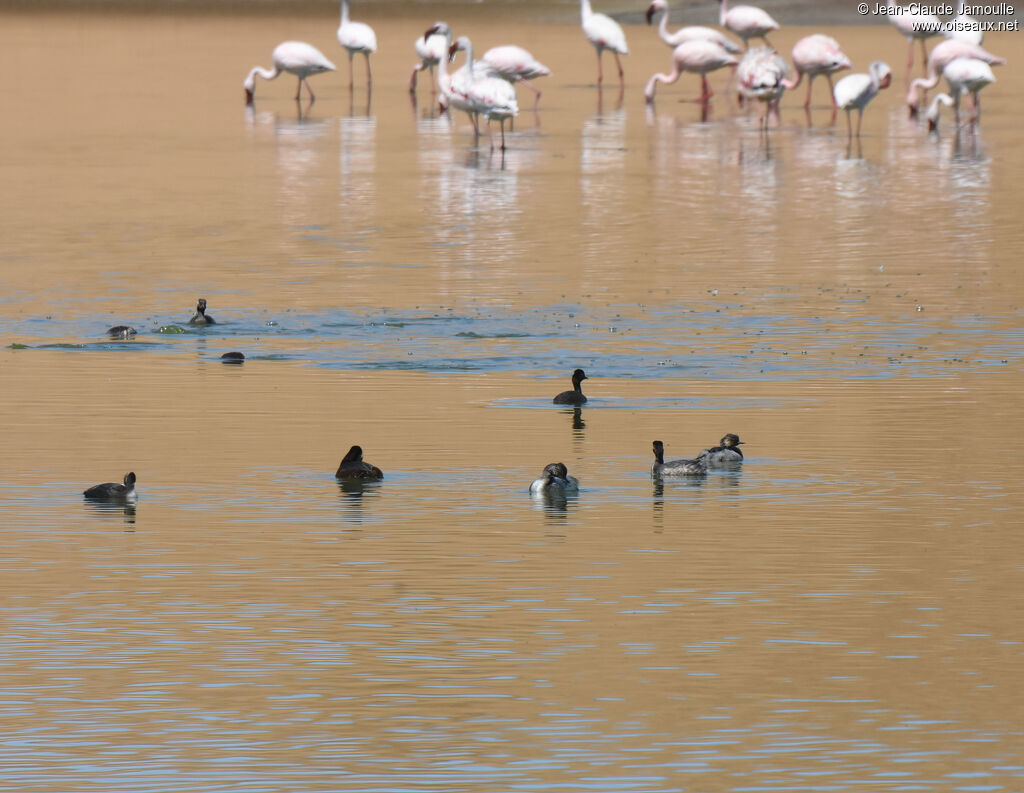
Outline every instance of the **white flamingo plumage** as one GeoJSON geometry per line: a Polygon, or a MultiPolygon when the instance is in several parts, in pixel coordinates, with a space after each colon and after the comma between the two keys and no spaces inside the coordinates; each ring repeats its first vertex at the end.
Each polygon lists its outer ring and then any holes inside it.
{"type": "Polygon", "coordinates": [[[773,110],[777,110],[778,103],[787,86],[788,66],[782,57],[769,47],[757,47],[748,50],[738,64],[736,71],[738,89],[744,97],[758,100],[765,105],[765,110],[760,119],[761,129],[767,129],[769,116],[773,110]]]}
{"type": "MultiPolygon", "coordinates": [[[[476,70],[471,41],[467,36],[460,36],[453,44],[450,51],[452,56],[459,50],[466,51],[469,82],[465,89],[465,99],[473,113],[483,115],[485,121],[498,120],[501,126],[501,149],[505,151],[504,121],[519,114],[515,91],[511,82],[499,77],[482,75],[476,70]]],[[[491,147],[494,148],[492,140],[491,147]]]]}
{"type": "Polygon", "coordinates": [[[960,40],[979,46],[983,43],[984,35],[977,20],[966,13],[966,0],[959,0],[957,17],[944,23],[942,32],[949,38],[960,40]]]}
{"type": "Polygon", "coordinates": [[[514,45],[504,45],[488,49],[474,65],[477,74],[502,79],[511,84],[521,83],[535,94],[534,108],[539,101],[542,92],[528,81],[551,74],[550,69],[534,57],[527,49],[514,45]]]}
{"type": "Polygon", "coordinates": [[[786,89],[796,89],[805,74],[808,78],[808,88],[804,105],[805,109],[810,106],[813,81],[818,75],[825,75],[828,81],[830,90],[830,100],[835,108],[833,73],[846,69],[852,68],[852,64],[835,39],[824,34],[813,34],[800,39],[793,47],[792,58],[797,75],[795,80],[786,82],[786,89]]]}
{"type": "Polygon", "coordinates": [[[446,22],[436,22],[424,35],[428,37],[435,35],[443,36],[448,46],[445,56],[440,59],[438,65],[438,86],[441,93],[441,103],[443,109],[453,108],[467,113],[474,127],[475,135],[479,137],[479,127],[477,119],[477,111],[467,96],[472,79],[472,52],[471,43],[467,51],[467,63],[452,76],[448,71],[448,64],[458,50],[457,44],[452,43],[452,31],[446,22]]]}
{"type": "Polygon", "coordinates": [[[269,70],[257,66],[252,69],[244,82],[247,104],[253,103],[255,79],[256,75],[266,80],[275,80],[283,71],[298,76],[298,88],[295,100],[300,99],[302,86],[306,85],[311,101],[316,99],[306,77],[335,69],[335,65],[330,61],[316,48],[308,43],[296,41],[285,41],[277,46],[272,53],[273,69],[269,70]]]}
{"type": "Polygon", "coordinates": [[[620,86],[624,91],[624,74],[619,56],[629,54],[624,32],[619,24],[605,14],[595,13],[592,9],[590,0],[581,0],[581,6],[582,28],[585,36],[596,49],[598,65],[598,72],[597,85],[601,86],[603,79],[602,60],[601,56],[604,49],[608,49],[613,52],[618,70],[620,82],[620,86]]]}
{"type": "Polygon", "coordinates": [[[447,57],[449,43],[445,35],[437,33],[428,36],[426,33],[414,42],[414,47],[420,60],[413,68],[410,80],[410,92],[415,92],[419,72],[426,69],[433,75],[434,67],[438,65],[441,59],[447,57]]]}
{"type": "Polygon", "coordinates": [[[732,54],[714,42],[699,40],[683,42],[672,51],[673,71],[668,74],[657,73],[652,76],[645,87],[645,98],[648,103],[653,101],[657,83],[671,84],[677,81],[683,72],[687,72],[700,74],[702,79],[702,95],[697,101],[705,102],[713,95],[706,78],[706,73],[728,66],[734,66],[739,62],[732,54]]]}
{"type": "MultiPolygon", "coordinates": [[[[963,93],[968,92],[972,95],[974,111],[970,122],[977,123],[980,118],[979,92],[996,80],[989,65],[983,61],[972,58],[961,57],[953,60],[944,68],[943,73],[950,87],[951,103],[954,108],[957,125],[960,121],[960,104],[963,93]]],[[[927,115],[929,122],[929,129],[935,129],[938,119],[938,109],[934,101],[927,115]]]]}
{"type": "Polygon", "coordinates": [[[367,79],[368,89],[372,88],[372,76],[369,56],[377,50],[376,36],[372,28],[364,23],[351,21],[349,17],[349,0],[341,0],[341,17],[340,24],[337,30],[337,38],[341,46],[347,50],[350,62],[350,77],[349,86],[351,91],[354,83],[353,67],[353,58],[356,53],[361,53],[366,57],[367,79]]]}
{"type": "Polygon", "coordinates": [[[686,26],[678,29],[673,33],[668,32],[668,23],[669,7],[666,0],[652,0],[646,14],[647,23],[651,25],[655,14],[661,14],[658,29],[661,40],[673,48],[687,41],[696,40],[705,40],[714,42],[731,53],[738,54],[743,49],[731,39],[719,31],[705,26],[686,26]]]}
{"type": "Polygon", "coordinates": [[[767,33],[779,29],[779,25],[769,14],[757,7],[745,5],[734,6],[730,9],[727,0],[719,0],[720,4],[719,24],[742,39],[745,47],[749,49],[749,38],[761,38],[767,46],[771,46],[766,37],[767,33]]]}
{"type": "Polygon", "coordinates": [[[936,45],[933,49],[927,63],[927,76],[912,81],[907,94],[907,101],[911,116],[916,115],[920,105],[926,98],[927,92],[937,85],[947,65],[957,58],[965,57],[982,61],[991,66],[1005,64],[1005,59],[990,53],[981,47],[958,39],[947,39],[936,45]]]}
{"type": "Polygon", "coordinates": [[[848,134],[848,138],[852,139],[853,135],[849,113],[855,108],[858,112],[858,119],[856,137],[860,137],[863,109],[880,91],[890,85],[892,76],[890,67],[882,61],[874,61],[869,68],[869,74],[860,73],[849,75],[839,80],[834,89],[834,98],[837,107],[846,111],[848,134]]]}
{"type": "Polygon", "coordinates": [[[888,9],[887,18],[908,41],[908,54],[907,73],[909,74],[913,67],[914,54],[913,47],[915,39],[920,42],[922,57],[922,69],[924,69],[928,58],[926,43],[926,39],[938,35],[942,32],[942,24],[940,19],[933,14],[922,11],[914,5],[900,6],[893,0],[888,0],[888,9]]]}

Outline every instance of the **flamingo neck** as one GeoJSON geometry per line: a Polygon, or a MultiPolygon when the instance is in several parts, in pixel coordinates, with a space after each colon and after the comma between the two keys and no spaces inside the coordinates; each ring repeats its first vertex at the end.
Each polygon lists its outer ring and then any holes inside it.
{"type": "Polygon", "coordinates": [[[244,86],[248,92],[252,92],[254,87],[255,77],[258,76],[268,81],[276,79],[281,73],[276,64],[273,69],[269,70],[259,66],[254,67],[250,72],[245,81],[244,86]]]}
{"type": "Polygon", "coordinates": [[[728,13],[728,0],[720,0],[720,18],[719,25],[725,27],[725,20],[728,13]]]}
{"type": "Polygon", "coordinates": [[[588,19],[593,16],[593,11],[591,5],[590,0],[581,0],[581,10],[582,18],[584,22],[588,19]]]}
{"type": "Polygon", "coordinates": [[[340,8],[341,18],[341,24],[344,25],[349,22],[349,5],[348,0],[341,0],[340,8]]]}
{"type": "Polygon", "coordinates": [[[659,35],[662,40],[668,44],[672,44],[671,38],[668,29],[668,22],[669,10],[667,6],[661,11],[661,17],[659,23],[659,35]]]}

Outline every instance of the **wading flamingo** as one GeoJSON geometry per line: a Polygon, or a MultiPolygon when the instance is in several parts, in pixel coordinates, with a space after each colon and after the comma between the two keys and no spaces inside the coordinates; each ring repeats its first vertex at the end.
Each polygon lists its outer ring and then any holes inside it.
{"type": "Polygon", "coordinates": [[[672,33],[668,32],[668,20],[669,8],[666,0],[652,0],[646,14],[647,23],[651,25],[655,14],[661,14],[658,30],[661,40],[673,48],[687,41],[700,39],[714,42],[731,53],[737,54],[741,52],[742,48],[729,38],[719,31],[709,27],[701,26],[685,26],[672,33]]]}
{"type": "Polygon", "coordinates": [[[410,92],[415,92],[418,74],[422,70],[427,69],[433,78],[434,67],[438,65],[439,61],[447,56],[449,45],[447,38],[442,34],[438,33],[428,36],[426,33],[414,42],[414,48],[421,61],[413,67],[410,82],[410,92]]]}
{"type": "Polygon", "coordinates": [[[353,60],[355,53],[361,53],[366,57],[367,79],[367,88],[372,90],[372,77],[369,56],[377,50],[376,36],[372,28],[364,23],[349,21],[349,0],[341,0],[341,17],[340,24],[337,30],[337,38],[341,46],[347,50],[350,62],[350,78],[349,87],[351,91],[354,84],[354,71],[353,60]]]}
{"type": "Polygon", "coordinates": [[[620,82],[620,88],[624,90],[624,74],[619,56],[629,54],[624,32],[619,24],[605,14],[595,13],[592,9],[590,0],[581,0],[582,28],[585,36],[596,49],[598,65],[597,85],[600,87],[603,81],[602,58],[602,53],[605,48],[613,52],[618,70],[620,82]]]}
{"type": "Polygon", "coordinates": [[[521,83],[535,94],[534,109],[539,102],[541,91],[527,81],[552,74],[550,69],[540,62],[526,49],[513,45],[504,45],[488,49],[475,65],[478,75],[499,78],[513,84],[521,83]]]}
{"type": "Polygon", "coordinates": [[[829,97],[835,108],[834,88],[832,74],[842,70],[852,68],[852,63],[843,52],[835,39],[822,34],[813,34],[799,40],[793,47],[792,58],[797,75],[795,80],[786,82],[786,89],[795,89],[806,74],[808,78],[808,86],[804,108],[810,108],[813,80],[820,75],[825,75],[829,84],[829,97]]]}
{"type": "Polygon", "coordinates": [[[913,48],[915,39],[920,42],[922,59],[922,69],[925,70],[928,57],[925,39],[941,34],[943,26],[940,19],[933,14],[924,12],[917,7],[923,4],[913,4],[905,6],[899,6],[895,0],[888,0],[888,9],[887,18],[908,41],[908,54],[907,71],[908,77],[913,68],[914,54],[913,48]]]}
{"type": "Polygon", "coordinates": [[[296,100],[300,99],[302,86],[306,85],[311,101],[316,99],[306,77],[328,71],[334,71],[336,67],[316,48],[306,42],[287,41],[278,45],[272,52],[273,70],[268,70],[258,66],[252,69],[244,82],[247,104],[251,104],[254,96],[255,77],[259,76],[268,81],[276,78],[284,71],[298,76],[298,86],[296,100]]]}
{"type": "Polygon", "coordinates": [[[671,84],[677,81],[683,72],[700,73],[702,81],[702,96],[696,101],[705,102],[713,95],[706,77],[706,73],[728,66],[734,66],[739,62],[732,54],[715,43],[701,40],[693,40],[679,45],[672,51],[673,71],[669,74],[656,73],[650,79],[646,86],[644,94],[647,102],[653,102],[657,82],[671,84]]]}
{"type": "Polygon", "coordinates": [[[786,79],[788,67],[784,59],[769,47],[756,47],[747,51],[737,66],[736,73],[738,89],[744,97],[759,100],[764,106],[764,111],[759,121],[759,125],[764,132],[768,129],[770,113],[777,112],[779,101],[786,88],[786,79]]]}
{"type": "Polygon", "coordinates": [[[927,92],[937,85],[947,65],[957,58],[965,57],[982,61],[989,65],[1001,65],[1006,63],[1004,58],[991,54],[979,46],[955,39],[947,39],[934,47],[928,61],[927,77],[913,80],[908,91],[907,98],[910,115],[914,117],[918,112],[920,104],[926,100],[927,92]]]}
{"type": "MultiPolygon", "coordinates": [[[[452,57],[458,50],[466,51],[468,71],[470,78],[466,91],[465,98],[473,112],[484,116],[485,121],[498,120],[501,126],[501,150],[505,151],[504,121],[518,115],[518,107],[514,88],[510,82],[499,77],[478,75],[474,67],[472,44],[468,37],[460,36],[451,47],[450,53],[452,57]]],[[[491,149],[495,148],[491,140],[491,149]]]]}
{"type": "MultiPolygon", "coordinates": [[[[969,121],[976,124],[980,119],[979,92],[996,80],[989,65],[983,61],[973,58],[961,57],[953,60],[944,68],[943,73],[950,87],[951,103],[954,108],[956,123],[960,124],[960,105],[963,93],[968,92],[972,95],[974,113],[969,121]]],[[[934,129],[938,119],[938,109],[934,102],[928,112],[929,129],[934,129]],[[935,122],[931,117],[934,110],[935,122]]]]}
{"type": "Polygon", "coordinates": [[[761,38],[767,46],[771,46],[766,37],[770,31],[779,29],[779,24],[768,14],[758,7],[743,5],[728,8],[728,0],[719,0],[721,5],[720,9],[719,24],[742,39],[745,47],[749,49],[749,38],[761,38]]]}
{"type": "Polygon", "coordinates": [[[857,109],[858,117],[856,137],[860,138],[863,109],[877,94],[880,90],[888,87],[891,82],[891,68],[882,61],[874,61],[869,68],[869,74],[860,73],[849,75],[839,80],[834,89],[834,98],[837,107],[846,111],[848,134],[848,140],[852,140],[853,135],[850,118],[850,110],[857,109]]]}

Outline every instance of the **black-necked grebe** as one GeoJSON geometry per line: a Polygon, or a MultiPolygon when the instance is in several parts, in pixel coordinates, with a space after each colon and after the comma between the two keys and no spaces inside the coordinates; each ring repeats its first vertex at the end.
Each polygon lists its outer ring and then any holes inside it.
{"type": "Polygon", "coordinates": [[[561,462],[548,464],[544,469],[541,477],[535,480],[530,487],[530,493],[561,492],[578,492],[579,484],[578,479],[569,475],[566,466],[561,462]]]}
{"type": "Polygon", "coordinates": [[[557,404],[580,405],[587,402],[587,397],[582,393],[581,386],[582,380],[589,379],[582,369],[576,369],[572,376],[573,390],[561,392],[553,398],[553,403],[557,404]]]}
{"type": "Polygon", "coordinates": [[[228,352],[221,355],[221,361],[226,364],[242,364],[245,359],[244,353],[237,351],[231,351],[233,352],[228,352]]]}
{"type": "Polygon", "coordinates": [[[83,494],[86,498],[100,500],[129,500],[135,498],[135,490],[136,476],[135,472],[129,472],[124,477],[123,483],[104,483],[88,488],[83,494]]]}
{"type": "Polygon", "coordinates": [[[336,473],[336,478],[343,480],[377,481],[383,478],[382,470],[362,460],[363,449],[356,445],[351,447],[341,462],[336,473]]]}
{"type": "Polygon", "coordinates": [[[726,467],[738,463],[742,463],[744,458],[741,450],[736,448],[743,443],[736,434],[729,433],[722,438],[719,446],[703,450],[698,458],[708,467],[726,467]]]}
{"type": "Polygon", "coordinates": [[[653,451],[655,458],[655,462],[652,468],[652,475],[661,477],[686,476],[701,476],[706,475],[707,470],[703,462],[699,459],[680,459],[664,461],[664,446],[662,441],[656,439],[653,443],[653,451]]]}
{"type": "Polygon", "coordinates": [[[214,318],[206,314],[207,300],[202,298],[197,301],[196,312],[189,321],[190,324],[197,325],[205,325],[216,324],[214,318]]]}
{"type": "Polygon", "coordinates": [[[106,331],[107,335],[114,339],[121,340],[129,339],[137,335],[137,331],[133,327],[125,325],[117,325],[110,328],[106,331]]]}

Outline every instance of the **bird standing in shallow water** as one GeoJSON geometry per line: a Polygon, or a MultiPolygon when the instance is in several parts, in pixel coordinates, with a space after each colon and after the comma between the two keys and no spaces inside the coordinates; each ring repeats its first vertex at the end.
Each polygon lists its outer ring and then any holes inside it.
{"type": "Polygon", "coordinates": [[[706,465],[699,459],[680,459],[664,461],[664,446],[662,441],[656,439],[653,443],[653,451],[655,458],[655,462],[652,467],[652,475],[656,477],[695,476],[704,476],[707,472],[706,465]]]}
{"type": "Polygon", "coordinates": [[[354,68],[353,61],[355,53],[361,53],[366,57],[367,80],[367,89],[372,91],[372,76],[369,56],[377,50],[376,36],[372,28],[364,23],[349,21],[349,0],[341,0],[341,17],[340,24],[337,30],[337,38],[341,46],[347,50],[350,62],[350,73],[349,90],[354,88],[354,68]]]}
{"type": "Polygon", "coordinates": [[[618,70],[620,82],[620,90],[624,90],[624,74],[619,56],[629,54],[624,32],[619,24],[605,14],[595,13],[592,9],[590,0],[581,0],[582,28],[585,36],[595,48],[597,53],[598,67],[597,84],[599,88],[603,82],[602,53],[605,48],[613,52],[618,70]]]}
{"type": "Polygon", "coordinates": [[[834,90],[834,96],[837,107],[846,111],[848,132],[848,139],[852,140],[853,134],[850,117],[851,110],[858,109],[858,119],[856,137],[860,138],[863,109],[877,94],[880,90],[889,86],[891,82],[891,70],[884,62],[874,61],[869,68],[869,74],[860,73],[846,76],[837,83],[834,90]]]}
{"type": "Polygon", "coordinates": [[[246,104],[252,104],[254,97],[255,76],[259,76],[268,81],[276,79],[284,71],[298,76],[298,86],[295,99],[300,100],[303,83],[305,84],[311,101],[316,100],[307,78],[308,76],[328,71],[335,71],[335,66],[318,49],[304,42],[287,41],[277,45],[272,54],[273,70],[268,70],[258,66],[252,69],[244,82],[246,97],[246,104]]]}
{"type": "Polygon", "coordinates": [[[580,405],[588,401],[586,397],[582,392],[581,387],[582,380],[589,379],[582,369],[577,369],[573,372],[572,379],[573,389],[568,391],[561,392],[553,398],[553,403],[557,404],[580,405]]]}
{"type": "Polygon", "coordinates": [[[789,90],[795,89],[806,74],[808,78],[808,88],[804,108],[810,108],[813,80],[819,75],[826,75],[830,89],[829,98],[835,108],[833,73],[846,69],[852,68],[852,64],[834,38],[821,34],[814,34],[801,39],[793,46],[792,57],[797,76],[795,81],[787,81],[785,87],[789,90]]]}
{"type": "Polygon", "coordinates": [[[135,491],[136,475],[133,471],[125,475],[123,483],[105,483],[93,486],[84,491],[83,495],[89,499],[100,500],[130,500],[135,498],[135,491]]]}
{"type": "Polygon", "coordinates": [[[383,474],[380,469],[364,461],[362,457],[363,451],[359,445],[353,445],[341,461],[335,476],[338,480],[375,481],[383,479],[383,474]]]}
{"type": "Polygon", "coordinates": [[[749,48],[749,38],[761,38],[767,47],[772,47],[765,36],[768,32],[779,29],[779,24],[766,12],[757,7],[745,5],[735,6],[730,9],[728,5],[728,0],[720,0],[720,17],[719,24],[742,39],[745,47],[749,48]]]}
{"type": "Polygon", "coordinates": [[[700,74],[702,82],[702,94],[696,101],[704,103],[713,95],[706,77],[707,73],[727,66],[736,66],[738,60],[724,48],[714,42],[705,40],[691,40],[678,45],[673,52],[673,71],[668,74],[657,73],[652,76],[645,87],[645,99],[648,103],[653,102],[657,83],[673,84],[685,72],[700,74]]]}

